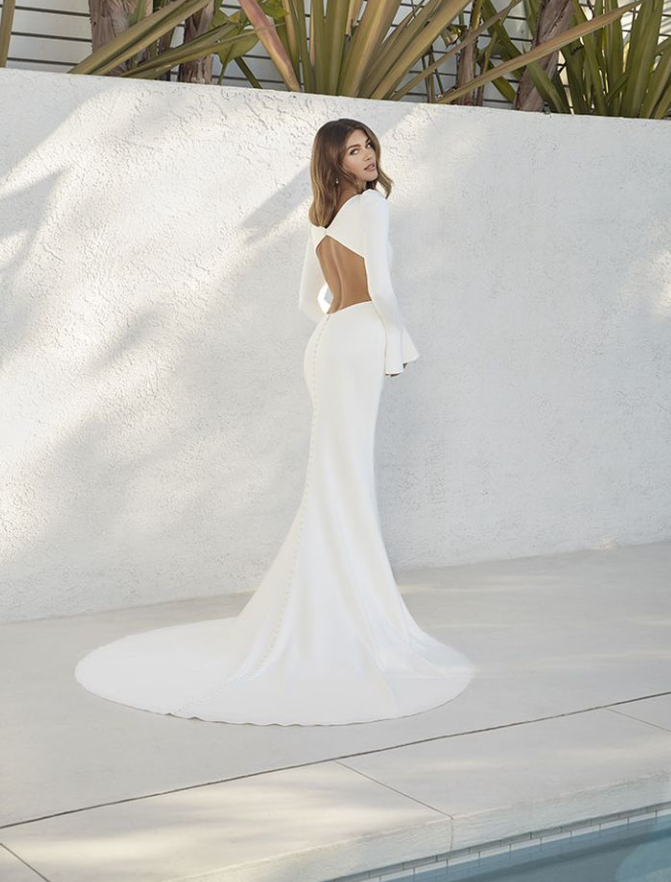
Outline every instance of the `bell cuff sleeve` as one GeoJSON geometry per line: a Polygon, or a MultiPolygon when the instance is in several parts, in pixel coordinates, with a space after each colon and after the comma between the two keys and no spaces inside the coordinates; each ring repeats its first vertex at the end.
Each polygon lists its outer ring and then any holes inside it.
{"type": "Polygon", "coordinates": [[[369,293],[372,301],[384,325],[386,336],[385,359],[385,375],[403,373],[404,364],[417,359],[419,354],[413,341],[405,328],[403,318],[392,285],[388,258],[389,208],[385,196],[371,189],[364,197],[361,204],[362,212],[362,229],[364,257],[369,293]]]}

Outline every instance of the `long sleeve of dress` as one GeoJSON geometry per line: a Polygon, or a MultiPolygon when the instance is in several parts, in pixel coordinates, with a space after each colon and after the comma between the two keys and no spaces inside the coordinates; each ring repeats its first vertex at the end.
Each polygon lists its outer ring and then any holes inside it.
{"type": "Polygon", "coordinates": [[[311,232],[309,230],[299,289],[298,309],[317,324],[323,318],[324,312],[318,300],[319,293],[326,284],[316,253],[311,232]]]}
{"type": "Polygon", "coordinates": [[[419,354],[404,325],[403,318],[393,288],[390,273],[388,249],[389,221],[389,209],[386,198],[376,191],[370,191],[370,197],[361,202],[362,216],[362,235],[364,255],[369,294],[385,328],[386,336],[385,363],[385,374],[389,375],[403,372],[405,364],[418,358],[419,354]]]}

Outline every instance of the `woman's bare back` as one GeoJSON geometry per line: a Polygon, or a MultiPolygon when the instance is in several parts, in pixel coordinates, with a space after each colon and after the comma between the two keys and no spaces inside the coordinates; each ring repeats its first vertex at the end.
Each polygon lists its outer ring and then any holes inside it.
{"type": "Polygon", "coordinates": [[[358,303],[371,300],[369,293],[364,258],[327,234],[323,238],[317,248],[317,256],[322,269],[322,273],[333,296],[328,312],[330,314],[358,303]]]}

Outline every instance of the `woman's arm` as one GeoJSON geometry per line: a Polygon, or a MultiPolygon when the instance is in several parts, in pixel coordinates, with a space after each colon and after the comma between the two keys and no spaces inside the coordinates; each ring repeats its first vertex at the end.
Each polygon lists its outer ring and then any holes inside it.
{"type": "Polygon", "coordinates": [[[386,334],[385,363],[385,374],[392,376],[403,372],[407,363],[418,358],[419,354],[404,326],[403,318],[394,292],[389,269],[387,245],[389,232],[389,208],[385,196],[372,189],[361,202],[364,259],[370,297],[384,325],[386,334]]]}
{"type": "Polygon", "coordinates": [[[303,265],[299,289],[298,309],[317,324],[323,318],[324,312],[318,301],[318,296],[321,290],[326,283],[317,257],[310,230],[308,234],[308,240],[303,265]]]}

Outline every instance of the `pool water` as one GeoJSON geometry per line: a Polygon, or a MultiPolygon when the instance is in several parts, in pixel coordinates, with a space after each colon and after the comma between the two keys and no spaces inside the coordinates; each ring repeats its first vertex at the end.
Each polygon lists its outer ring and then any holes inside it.
{"type": "Polygon", "coordinates": [[[439,869],[425,870],[415,869],[414,875],[396,877],[395,882],[438,882],[458,882],[463,879],[472,882],[574,882],[671,882],[671,814],[661,816],[582,834],[577,832],[570,837],[518,848],[504,853],[477,858],[439,869]]]}

